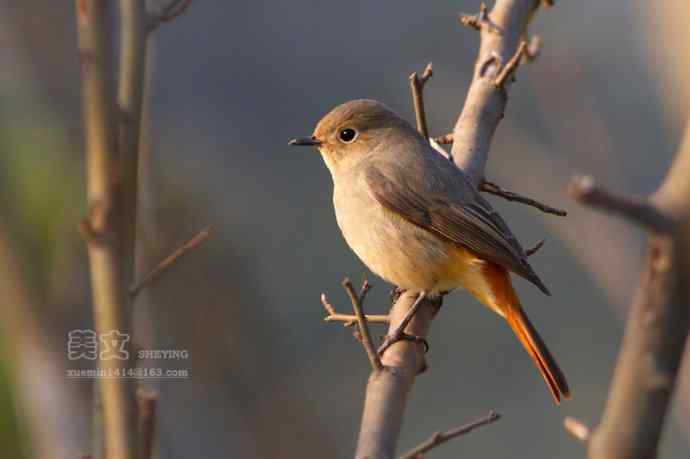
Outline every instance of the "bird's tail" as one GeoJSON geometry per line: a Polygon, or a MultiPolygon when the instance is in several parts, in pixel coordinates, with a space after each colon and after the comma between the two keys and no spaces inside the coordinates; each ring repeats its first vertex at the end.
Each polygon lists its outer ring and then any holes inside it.
{"type": "Polygon", "coordinates": [[[507,308],[505,318],[515,334],[534,362],[547,384],[553,396],[556,403],[560,403],[561,397],[566,399],[570,398],[570,391],[565,376],[552,355],[538,333],[521,307],[519,303],[507,308]]]}
{"type": "Polygon", "coordinates": [[[559,403],[562,397],[566,399],[570,398],[570,391],[565,376],[552,355],[522,308],[520,301],[512,285],[508,271],[494,263],[486,263],[483,267],[483,272],[491,290],[492,294],[486,303],[499,314],[504,317],[519,340],[534,362],[547,384],[557,404],[559,403]]]}

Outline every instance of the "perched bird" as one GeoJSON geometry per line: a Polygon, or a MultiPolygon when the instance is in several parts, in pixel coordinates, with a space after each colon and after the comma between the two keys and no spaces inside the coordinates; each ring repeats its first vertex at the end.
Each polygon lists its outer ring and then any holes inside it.
{"type": "Polygon", "coordinates": [[[511,282],[509,271],[522,276],[548,295],[549,291],[527,262],[525,252],[501,217],[467,180],[462,171],[436,151],[411,125],[381,103],[371,100],[354,100],[336,107],[320,121],[311,137],[294,139],[290,145],[317,146],[331,174],[334,185],[333,201],[338,224],[347,243],[372,272],[401,288],[421,292],[410,314],[414,312],[424,297],[461,287],[506,320],[532,359],[545,380],[556,402],[569,397],[569,389],[563,373],[523,310],[511,282]]]}

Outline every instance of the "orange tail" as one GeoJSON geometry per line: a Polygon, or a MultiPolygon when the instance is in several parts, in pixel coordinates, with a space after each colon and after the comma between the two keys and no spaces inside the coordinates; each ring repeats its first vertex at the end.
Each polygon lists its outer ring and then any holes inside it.
{"type": "Polygon", "coordinates": [[[506,308],[506,320],[532,359],[545,380],[553,396],[556,403],[560,403],[561,396],[566,399],[570,398],[570,391],[565,376],[534,327],[518,303],[518,304],[511,307],[506,308]]]}
{"type": "Polygon", "coordinates": [[[561,397],[566,399],[570,398],[570,391],[565,376],[536,330],[522,309],[519,299],[512,286],[509,273],[503,268],[493,263],[486,263],[483,267],[483,273],[493,294],[491,300],[487,302],[494,310],[505,318],[517,337],[532,359],[545,380],[557,404],[560,403],[561,397]]]}

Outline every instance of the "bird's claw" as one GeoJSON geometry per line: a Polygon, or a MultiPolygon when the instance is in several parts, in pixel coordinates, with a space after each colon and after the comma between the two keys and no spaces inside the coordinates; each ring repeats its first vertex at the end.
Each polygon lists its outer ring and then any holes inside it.
{"type": "Polygon", "coordinates": [[[429,349],[428,341],[424,338],[419,336],[408,334],[402,331],[398,331],[398,332],[391,334],[385,336],[382,344],[378,349],[378,355],[382,357],[384,353],[390,346],[399,341],[409,341],[415,343],[419,343],[423,345],[424,349],[424,354],[428,353],[429,349]]]}

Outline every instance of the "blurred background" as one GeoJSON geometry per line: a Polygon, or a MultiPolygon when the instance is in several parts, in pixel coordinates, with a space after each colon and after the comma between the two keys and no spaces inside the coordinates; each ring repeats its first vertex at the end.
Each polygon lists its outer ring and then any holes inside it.
{"type": "MultiPolygon", "coordinates": [[[[185,349],[190,359],[155,363],[189,370],[190,378],[144,383],[159,394],[158,457],[347,458],[353,453],[369,366],[361,348],[342,326],[322,323],[321,292],[339,309],[350,308],[339,281],[346,275],[359,282],[367,273],[339,235],[332,209],[330,176],[316,152],[287,148],[289,138],[310,134],[316,121],[333,106],[353,98],[377,98],[413,121],[407,76],[433,61],[435,73],[425,92],[431,134],[448,133],[462,107],[478,44],[478,34],[460,26],[455,14],[476,12],[475,1],[223,1],[196,0],[185,15],[158,30],[151,41],[138,262],[142,274],[208,223],[214,225],[213,237],[154,283],[137,301],[135,342],[143,349],[185,349]]],[[[585,450],[561,428],[566,414],[595,425],[603,408],[628,303],[638,278],[643,235],[631,226],[573,205],[564,192],[573,173],[590,173],[614,190],[639,195],[651,192],[661,180],[681,140],[690,104],[690,4],[681,0],[662,2],[581,0],[539,12],[530,30],[542,36],[541,58],[518,71],[506,115],[493,144],[487,177],[506,187],[570,211],[565,219],[490,197],[525,246],[545,237],[548,241],[531,262],[555,295],[547,298],[526,282],[516,281],[524,305],[569,377],[574,399],[556,408],[540,377],[504,322],[461,291],[448,296],[431,335],[430,370],[418,379],[411,396],[400,442],[401,452],[438,431],[467,421],[494,409],[505,417],[498,423],[435,450],[431,457],[538,457],[582,458],[585,450]]],[[[0,0],[0,292],[0,443],[6,458],[71,458],[90,449],[92,382],[66,379],[68,331],[93,328],[86,251],[76,227],[85,210],[84,161],[80,113],[80,81],[73,2],[44,0],[0,0]]],[[[661,454],[665,459],[690,456],[690,377],[679,386],[673,418],[667,424],[661,454]]],[[[390,286],[374,277],[368,312],[386,312],[390,286]]]]}

